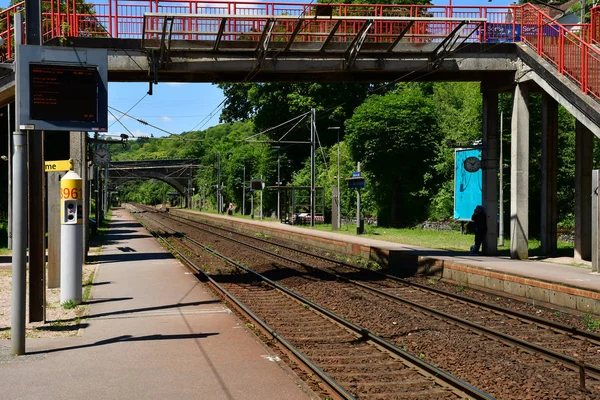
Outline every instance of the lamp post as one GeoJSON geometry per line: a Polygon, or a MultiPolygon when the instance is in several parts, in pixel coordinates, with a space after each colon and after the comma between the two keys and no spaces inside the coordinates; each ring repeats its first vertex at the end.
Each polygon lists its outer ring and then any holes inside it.
{"type": "Polygon", "coordinates": [[[340,189],[340,150],[339,133],[340,127],[329,127],[328,130],[337,130],[337,194],[336,198],[337,212],[337,229],[341,229],[341,202],[340,198],[341,194],[340,189]]]}
{"type": "Polygon", "coordinates": [[[500,116],[500,147],[499,151],[500,155],[499,172],[499,198],[500,202],[499,207],[499,246],[504,246],[504,218],[503,195],[503,170],[504,166],[503,159],[503,112],[501,109],[500,116]]]}
{"type": "Polygon", "coordinates": [[[242,189],[242,215],[245,215],[245,163],[244,161],[243,168],[243,172],[242,189]]]}
{"type": "Polygon", "coordinates": [[[276,185],[278,186],[277,191],[277,217],[281,222],[280,207],[280,190],[279,186],[281,185],[280,176],[280,146],[272,146],[273,149],[277,149],[277,180],[276,185]]]}

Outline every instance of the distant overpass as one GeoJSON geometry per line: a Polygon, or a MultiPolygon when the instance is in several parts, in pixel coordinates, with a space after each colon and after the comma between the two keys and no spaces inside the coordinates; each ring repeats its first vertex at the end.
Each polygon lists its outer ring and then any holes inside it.
{"type": "Polygon", "coordinates": [[[166,182],[180,193],[180,195],[186,199],[186,207],[190,204],[193,193],[191,189],[195,170],[202,168],[197,159],[165,159],[161,160],[145,160],[123,161],[111,161],[108,167],[108,177],[111,185],[118,185],[127,181],[143,179],[154,179],[166,182]]]}

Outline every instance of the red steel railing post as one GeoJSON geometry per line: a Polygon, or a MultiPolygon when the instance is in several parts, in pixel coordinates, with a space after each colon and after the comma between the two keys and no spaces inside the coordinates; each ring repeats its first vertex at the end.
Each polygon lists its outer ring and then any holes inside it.
{"type": "Polygon", "coordinates": [[[558,64],[558,69],[560,74],[563,74],[564,70],[565,56],[565,37],[564,33],[559,31],[558,56],[559,57],[558,64]]]}
{"type": "Polygon", "coordinates": [[[587,77],[587,56],[588,48],[583,44],[585,43],[581,43],[581,69],[580,67],[581,75],[581,88],[584,93],[584,94],[588,94],[587,77]]]}
{"type": "Polygon", "coordinates": [[[114,33],[113,37],[119,38],[119,9],[118,0],[114,0],[115,7],[114,10],[115,25],[114,29],[114,33]]]}
{"type": "Polygon", "coordinates": [[[542,56],[543,51],[542,42],[542,14],[538,12],[537,17],[538,15],[537,29],[537,33],[536,31],[537,37],[537,49],[538,55],[542,56]]]}

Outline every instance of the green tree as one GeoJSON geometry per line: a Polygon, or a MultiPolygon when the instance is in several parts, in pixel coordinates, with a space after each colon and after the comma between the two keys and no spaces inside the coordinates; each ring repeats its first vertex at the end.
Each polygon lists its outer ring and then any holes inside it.
{"type": "Polygon", "coordinates": [[[431,189],[432,196],[428,218],[433,220],[448,219],[453,217],[454,199],[454,166],[455,148],[444,144],[447,139],[460,143],[468,142],[481,139],[481,124],[482,100],[478,83],[446,82],[442,82],[433,84],[433,93],[432,98],[435,104],[437,122],[440,130],[440,134],[443,139],[436,144],[435,179],[432,183],[437,183],[431,189]]]}
{"type": "Polygon", "coordinates": [[[378,221],[380,225],[405,226],[424,219],[427,209],[430,186],[435,172],[433,166],[440,137],[434,102],[423,95],[422,87],[417,84],[398,85],[398,90],[383,96],[372,96],[355,110],[354,115],[346,123],[348,145],[354,158],[361,161],[364,169],[373,175],[373,193],[378,205],[378,221]]]}

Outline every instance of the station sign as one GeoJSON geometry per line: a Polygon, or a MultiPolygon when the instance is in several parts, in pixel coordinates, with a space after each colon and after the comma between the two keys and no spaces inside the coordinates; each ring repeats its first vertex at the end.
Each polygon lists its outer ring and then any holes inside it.
{"type": "Polygon", "coordinates": [[[366,187],[366,182],[365,178],[359,177],[354,177],[350,178],[345,178],[348,183],[348,188],[355,189],[361,189],[366,187]]]}
{"type": "Polygon", "coordinates": [[[354,178],[359,177],[363,176],[362,175],[360,171],[356,172],[352,172],[352,177],[354,178]]]}
{"type": "Polygon", "coordinates": [[[69,159],[69,160],[47,161],[45,161],[45,172],[64,172],[72,170],[73,166],[73,160],[69,159]]]}
{"type": "Polygon", "coordinates": [[[256,191],[260,191],[264,189],[264,184],[262,180],[258,179],[252,179],[250,182],[250,192],[256,191]]]}
{"type": "Polygon", "coordinates": [[[18,95],[20,123],[19,128],[23,130],[95,131],[108,131],[108,58],[106,49],[77,48],[25,45],[19,45],[17,52],[18,63],[16,76],[18,95]]]}

